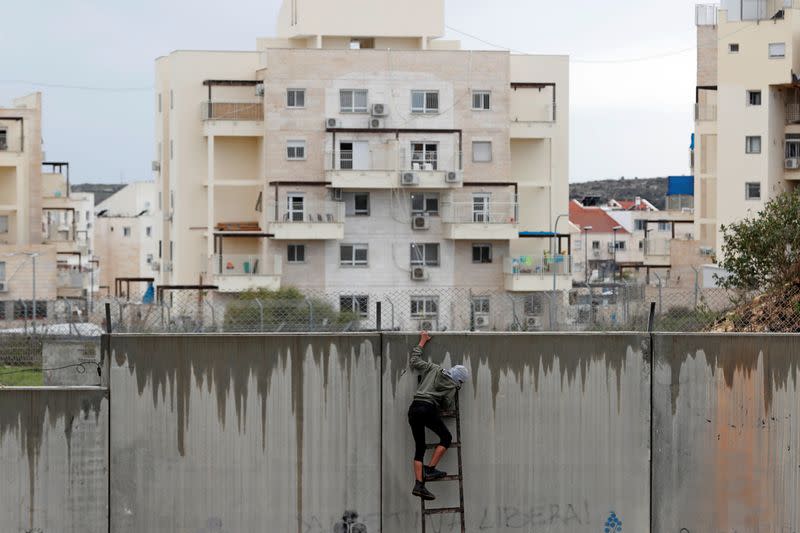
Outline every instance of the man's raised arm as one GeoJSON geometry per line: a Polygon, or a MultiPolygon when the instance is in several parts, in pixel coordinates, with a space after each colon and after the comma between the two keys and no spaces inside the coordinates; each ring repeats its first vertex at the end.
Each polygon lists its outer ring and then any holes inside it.
{"type": "Polygon", "coordinates": [[[420,335],[420,340],[418,345],[412,349],[411,356],[409,360],[409,366],[415,371],[423,373],[429,369],[433,364],[423,360],[422,357],[424,347],[431,338],[426,331],[422,331],[420,335]]]}

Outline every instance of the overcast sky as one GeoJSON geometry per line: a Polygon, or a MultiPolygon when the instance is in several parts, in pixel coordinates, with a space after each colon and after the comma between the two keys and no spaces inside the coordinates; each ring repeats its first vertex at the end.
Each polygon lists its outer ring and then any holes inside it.
{"type": "MultiPolygon", "coordinates": [[[[153,59],[176,49],[254,50],[256,37],[273,35],[280,0],[139,0],[133,3],[104,0],[32,0],[6,3],[0,35],[7,46],[0,58],[0,105],[8,105],[13,97],[41,89],[44,99],[44,139],[47,159],[71,161],[73,181],[112,182],[151,179],[150,162],[153,158],[153,59]],[[38,86],[27,82],[96,87],[146,89],[116,92],[38,86]]],[[[695,74],[694,1],[571,0],[546,2],[539,0],[447,0],[447,25],[500,46],[531,53],[571,55],[570,174],[572,181],[636,176],[645,177],[687,173],[695,74]]],[[[464,48],[492,49],[487,45],[448,29],[447,37],[461,39],[464,48]]]]}

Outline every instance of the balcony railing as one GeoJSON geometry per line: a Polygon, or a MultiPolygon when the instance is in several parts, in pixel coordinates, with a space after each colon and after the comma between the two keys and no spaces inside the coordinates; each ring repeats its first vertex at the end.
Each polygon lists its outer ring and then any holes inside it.
{"type": "Polygon", "coordinates": [[[424,152],[376,148],[362,153],[346,150],[328,151],[325,158],[327,171],[412,171],[455,171],[462,169],[462,160],[460,152],[451,153],[443,151],[439,152],[424,152]]]}
{"type": "Polygon", "coordinates": [[[516,276],[562,276],[571,275],[572,271],[572,257],[567,255],[546,256],[538,255],[530,255],[528,256],[518,256],[506,258],[504,262],[504,273],[516,276]]]}
{"type": "Polygon", "coordinates": [[[800,123],[800,103],[790,103],[786,105],[786,124],[796,124],[800,123]]]}
{"type": "Polygon", "coordinates": [[[517,224],[518,218],[518,204],[515,202],[492,202],[486,205],[476,204],[472,202],[447,202],[442,204],[442,221],[451,224],[517,224]]]}
{"type": "Polygon", "coordinates": [[[717,106],[709,104],[695,104],[695,120],[699,122],[703,122],[710,121],[712,122],[717,120],[717,106]]]}
{"type": "Polygon", "coordinates": [[[57,286],[60,288],[78,289],[83,288],[84,280],[84,274],[77,270],[59,270],[57,273],[57,286]]]}
{"type": "Polygon", "coordinates": [[[43,229],[43,240],[50,243],[63,242],[71,242],[75,241],[75,235],[71,224],[45,223],[43,229]]]}
{"type": "Polygon", "coordinates": [[[204,102],[201,106],[201,112],[202,120],[245,121],[264,121],[263,103],[260,101],[253,101],[224,101],[204,102]]]}
{"type": "MultiPolygon", "coordinates": [[[[247,254],[216,254],[211,257],[211,272],[215,275],[238,277],[271,276],[280,274],[278,266],[280,264],[279,260],[271,260],[263,261],[260,255],[256,254],[251,255],[247,254]]],[[[275,259],[272,255],[270,259],[275,259]]]]}
{"type": "Polygon", "coordinates": [[[345,219],[345,206],[344,202],[334,201],[322,201],[320,202],[303,202],[303,205],[296,204],[290,207],[285,201],[276,205],[273,202],[271,211],[273,218],[272,222],[287,223],[328,224],[336,224],[343,223],[345,219]]]}
{"type": "Polygon", "coordinates": [[[718,5],[714,4],[699,4],[695,6],[696,24],[698,26],[716,26],[718,22],[718,5]]]}
{"type": "Polygon", "coordinates": [[[644,256],[670,256],[670,239],[649,239],[645,241],[644,248],[644,256]]]}

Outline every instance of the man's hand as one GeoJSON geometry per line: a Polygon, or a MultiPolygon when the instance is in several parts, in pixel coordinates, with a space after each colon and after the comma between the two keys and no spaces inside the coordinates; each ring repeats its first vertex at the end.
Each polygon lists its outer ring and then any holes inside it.
{"type": "Polygon", "coordinates": [[[419,347],[424,347],[431,338],[427,331],[421,331],[420,336],[419,347]]]}

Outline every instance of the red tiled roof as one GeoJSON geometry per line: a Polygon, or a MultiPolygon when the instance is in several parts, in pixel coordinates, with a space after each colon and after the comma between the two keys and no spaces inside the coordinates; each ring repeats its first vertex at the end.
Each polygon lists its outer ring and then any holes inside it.
{"type": "MultiPolygon", "coordinates": [[[[582,228],[589,226],[593,227],[588,233],[613,233],[613,228],[619,226],[619,223],[611,217],[603,210],[597,207],[585,207],[576,200],[571,200],[569,208],[569,214],[570,222],[582,228]]],[[[617,231],[622,234],[630,233],[623,228],[617,231]]]]}
{"type": "Polygon", "coordinates": [[[632,210],[645,211],[649,210],[649,206],[646,200],[643,199],[637,208],[634,200],[616,200],[619,205],[621,206],[623,210],[632,210]]]}

